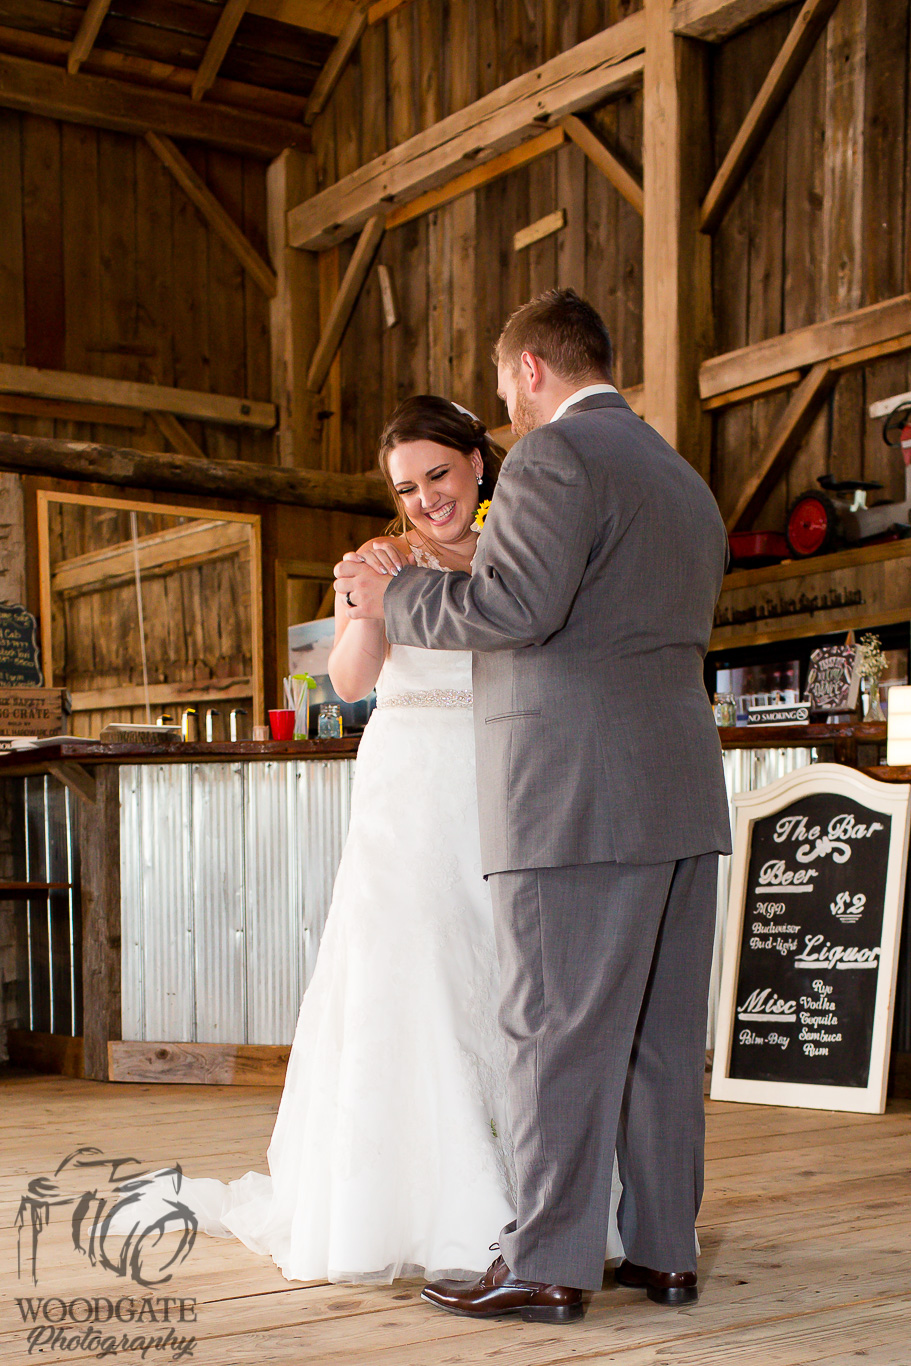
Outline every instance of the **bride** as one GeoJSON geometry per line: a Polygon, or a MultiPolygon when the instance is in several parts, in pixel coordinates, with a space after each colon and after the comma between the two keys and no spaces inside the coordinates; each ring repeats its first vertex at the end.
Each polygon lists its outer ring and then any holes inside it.
{"type": "MultiPolygon", "coordinates": [[[[490,895],[481,873],[469,654],[388,645],[381,622],[349,621],[340,599],[329,675],[341,698],[354,701],[376,688],[377,705],[361,740],[356,764],[349,829],[313,977],[303,999],[268,1157],[269,1175],[251,1172],[236,1181],[184,1180],[179,1192],[209,1234],[236,1236],[257,1253],[270,1255],[287,1279],[388,1282],[401,1275],[472,1277],[488,1265],[490,1242],[515,1215],[513,1171],[505,1109],[506,1047],[496,1024],[498,981],[490,895]]],[[[444,570],[469,570],[477,541],[479,505],[492,496],[501,457],[479,419],[443,398],[419,395],[400,404],[382,434],[378,460],[398,510],[394,536],[371,540],[357,552],[382,572],[397,573],[408,562],[444,570]]],[[[614,1190],[609,1257],[623,1255],[614,1222],[619,1188],[614,1190]]]]}

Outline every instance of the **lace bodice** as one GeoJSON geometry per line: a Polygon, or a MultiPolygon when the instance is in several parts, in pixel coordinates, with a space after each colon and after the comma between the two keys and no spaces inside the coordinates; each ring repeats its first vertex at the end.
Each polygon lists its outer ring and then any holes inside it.
{"type": "MultiPolygon", "coordinates": [[[[391,697],[412,693],[437,692],[469,692],[472,686],[471,652],[436,650],[393,644],[387,646],[387,655],[376,685],[378,704],[391,697]]],[[[420,567],[447,570],[423,546],[415,546],[414,553],[420,567]]]]}

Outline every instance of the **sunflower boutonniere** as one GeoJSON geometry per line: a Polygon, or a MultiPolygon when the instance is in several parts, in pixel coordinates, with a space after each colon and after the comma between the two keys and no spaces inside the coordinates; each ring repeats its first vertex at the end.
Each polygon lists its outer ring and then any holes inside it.
{"type": "Polygon", "coordinates": [[[491,500],[488,499],[481,502],[476,511],[474,520],[470,529],[479,533],[483,527],[485,520],[491,505],[491,500]]]}

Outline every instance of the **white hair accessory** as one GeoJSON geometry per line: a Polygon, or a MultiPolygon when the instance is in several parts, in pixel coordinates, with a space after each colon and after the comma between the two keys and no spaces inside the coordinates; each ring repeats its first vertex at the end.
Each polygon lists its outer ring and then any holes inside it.
{"type": "Polygon", "coordinates": [[[480,419],[470,410],[458,403],[450,399],[451,404],[460,412],[479,424],[483,426],[480,419]]]}

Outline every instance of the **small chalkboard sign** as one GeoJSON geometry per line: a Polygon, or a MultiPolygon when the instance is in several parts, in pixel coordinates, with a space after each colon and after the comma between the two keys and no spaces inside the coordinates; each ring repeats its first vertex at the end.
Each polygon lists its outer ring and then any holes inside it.
{"type": "Polygon", "coordinates": [[[735,796],[736,826],[711,1096],[716,1099],[877,1113],[884,1111],[909,837],[909,785],[879,783],[843,765],[819,764],[804,767],[765,788],[735,796]]]}
{"type": "Polygon", "coordinates": [[[37,638],[37,619],[21,605],[0,603],[0,687],[42,687],[43,682],[37,638]]]}

